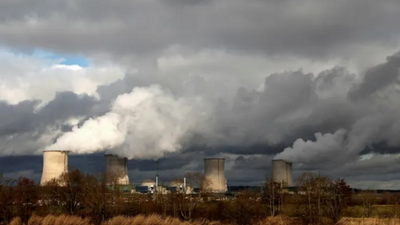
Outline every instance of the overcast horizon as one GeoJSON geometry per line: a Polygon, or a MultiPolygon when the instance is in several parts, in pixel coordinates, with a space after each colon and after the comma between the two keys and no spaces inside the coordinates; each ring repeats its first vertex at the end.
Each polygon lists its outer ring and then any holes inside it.
{"type": "Polygon", "coordinates": [[[374,1],[370,0],[336,1],[302,0],[250,0],[246,1],[198,0],[152,0],[116,1],[94,0],[46,0],[36,3],[26,0],[2,0],[0,4],[0,173],[13,177],[24,176],[38,181],[41,175],[43,150],[66,149],[72,152],[69,160],[70,168],[76,168],[89,173],[100,173],[104,168],[104,153],[113,153],[129,158],[129,174],[131,182],[138,183],[144,179],[153,179],[156,173],[155,161],[160,161],[160,174],[164,180],[171,180],[191,171],[203,171],[203,157],[224,157],[228,185],[258,185],[271,171],[271,160],[275,158],[292,161],[294,178],[307,171],[316,172],[334,178],[345,178],[354,188],[400,189],[400,69],[400,2],[396,0],[374,1]]]}

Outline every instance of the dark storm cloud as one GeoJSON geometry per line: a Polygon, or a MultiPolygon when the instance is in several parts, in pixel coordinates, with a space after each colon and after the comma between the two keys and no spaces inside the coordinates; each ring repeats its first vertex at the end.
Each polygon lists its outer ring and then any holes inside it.
{"type": "Polygon", "coordinates": [[[0,121],[1,126],[0,133],[1,136],[5,135],[9,135],[17,133],[22,133],[36,128],[31,125],[34,121],[32,115],[37,102],[28,101],[24,101],[16,105],[10,105],[5,102],[0,102],[0,114],[1,112],[0,121]]]}
{"type": "Polygon", "coordinates": [[[384,142],[380,142],[369,146],[360,153],[363,154],[374,153],[389,154],[395,154],[400,153],[400,146],[389,146],[388,143],[384,142]]]}
{"type": "Polygon", "coordinates": [[[0,135],[11,135],[11,134],[28,132],[36,130],[41,127],[45,127],[58,121],[64,121],[69,118],[76,116],[83,116],[90,115],[91,110],[96,101],[91,97],[83,95],[79,96],[71,92],[64,92],[60,93],[57,93],[54,100],[50,102],[36,112],[36,108],[40,101],[25,101],[15,105],[11,105],[5,102],[0,102],[0,135]]]}
{"type": "Polygon", "coordinates": [[[86,53],[101,52],[117,56],[135,54],[144,55],[161,51],[173,45],[180,45],[195,49],[228,49],[232,51],[258,52],[264,54],[293,54],[312,57],[323,57],[332,56],[338,52],[351,51],[362,45],[373,44],[376,38],[389,44],[397,38],[400,17],[396,10],[400,3],[394,0],[382,1],[378,4],[374,1],[327,1],[308,0],[296,1],[292,0],[282,1],[233,1],[228,4],[223,1],[179,1],[175,0],[163,1],[154,0],[146,1],[115,1],[111,3],[106,1],[46,1],[41,4],[33,4],[28,1],[16,1],[8,0],[0,2],[0,38],[0,42],[7,45],[28,49],[33,46],[62,51],[86,53]]]}
{"type": "MultiPolygon", "coordinates": [[[[165,93],[174,100],[194,103],[199,99],[203,100],[202,114],[195,112],[184,122],[198,122],[179,140],[183,147],[179,152],[166,154],[157,161],[164,180],[180,177],[187,171],[202,170],[202,158],[227,154],[227,176],[229,184],[259,183],[270,171],[271,159],[288,147],[293,147],[291,154],[298,161],[294,168],[295,177],[302,171],[318,171],[334,177],[345,176],[357,182],[370,179],[385,181],[400,179],[395,173],[398,163],[397,155],[400,144],[397,136],[400,131],[398,79],[400,62],[398,54],[388,57],[386,62],[376,65],[369,65],[365,73],[354,74],[344,67],[337,67],[314,74],[301,70],[296,71],[281,69],[272,74],[262,73],[264,80],[254,78],[252,65],[239,64],[250,56],[250,61],[256,61],[257,57],[276,58],[285,61],[286,66],[292,63],[282,56],[322,62],[337,59],[345,61],[355,55],[363,56],[360,49],[366,48],[370,55],[379,55],[376,49],[396,47],[399,41],[400,17],[398,10],[400,2],[395,0],[381,1],[364,0],[346,1],[291,0],[275,1],[252,0],[231,2],[202,0],[94,1],[43,1],[39,4],[24,0],[0,0],[0,45],[8,48],[29,51],[39,48],[55,52],[79,54],[94,58],[105,59],[138,68],[137,72],[129,73],[117,82],[97,87],[98,99],[69,92],[60,93],[51,101],[37,110],[37,101],[27,101],[13,105],[0,101],[0,155],[29,154],[54,142],[56,138],[73,128],[68,120],[79,118],[79,127],[90,118],[96,118],[108,112],[112,103],[119,95],[131,92],[133,88],[157,84],[169,90],[165,93]],[[226,52],[225,57],[238,56],[239,60],[234,60],[208,65],[204,58],[211,61],[219,55],[206,54],[196,59],[197,53],[209,50],[226,52]],[[359,162],[359,156],[372,152],[379,155],[359,162]],[[292,143],[302,139],[299,144],[312,145],[302,149],[292,143]],[[333,134],[319,140],[315,133],[333,134]],[[394,159],[383,158],[378,154],[390,154],[394,159]],[[236,62],[237,67],[225,66],[236,62]],[[255,86],[262,83],[262,88],[255,86]]],[[[30,171],[32,177],[40,177],[41,157],[0,157],[0,171],[14,175],[21,171],[30,171]]],[[[70,166],[92,173],[102,172],[104,159],[102,154],[84,156],[70,155],[70,166]]],[[[137,182],[155,176],[156,160],[129,160],[131,180],[137,182]]],[[[158,111],[168,111],[158,105],[158,111]]],[[[269,66],[262,61],[263,69],[269,66]]]]}
{"type": "Polygon", "coordinates": [[[369,69],[365,74],[362,83],[354,87],[354,88],[350,94],[350,98],[357,99],[367,97],[375,92],[383,89],[388,86],[399,82],[398,79],[400,70],[400,53],[387,57],[387,62],[369,69]]]}
{"type": "Polygon", "coordinates": [[[0,140],[2,144],[0,155],[13,154],[25,154],[32,153],[41,147],[40,139],[51,129],[56,129],[66,130],[70,130],[71,126],[65,123],[70,119],[80,117],[92,116],[100,112],[97,110],[93,110],[97,102],[94,98],[69,92],[57,93],[54,99],[44,106],[37,109],[39,101],[25,101],[15,105],[12,105],[5,102],[0,102],[0,140]]]}
{"type": "MultiPolygon", "coordinates": [[[[323,71],[315,76],[301,71],[297,71],[272,74],[265,79],[264,91],[249,91],[243,88],[239,89],[236,96],[232,96],[232,104],[227,102],[226,107],[213,112],[219,112],[213,118],[213,123],[209,125],[208,133],[197,132],[200,136],[185,142],[185,146],[181,154],[177,153],[168,154],[158,160],[160,170],[165,180],[184,175],[184,171],[202,170],[202,158],[224,153],[236,155],[227,168],[227,176],[234,185],[244,182],[258,182],[270,173],[271,159],[298,138],[313,141],[318,141],[313,135],[318,132],[332,133],[341,128],[352,130],[362,119],[384,113],[388,115],[394,109],[392,105],[376,108],[377,102],[381,102],[379,95],[370,100],[367,106],[362,102],[352,102],[346,94],[363,83],[356,83],[354,76],[343,68],[336,67],[331,70],[323,71]],[[246,154],[249,158],[239,157],[246,154]],[[260,154],[262,157],[251,156],[260,154]]],[[[48,126],[59,126],[69,119],[77,116],[96,117],[107,111],[110,104],[118,95],[128,92],[137,84],[141,85],[134,76],[128,75],[123,79],[99,88],[101,102],[85,95],[80,96],[67,92],[58,94],[55,99],[35,112],[35,102],[23,102],[17,105],[9,105],[3,102],[4,112],[9,118],[3,118],[2,133],[13,136],[14,142],[10,142],[11,152],[28,153],[16,143],[28,137],[34,140],[40,137],[48,126]]],[[[301,171],[311,171],[318,170],[333,176],[347,176],[356,179],[366,169],[351,168],[354,172],[350,174],[344,170],[333,171],[338,165],[338,161],[334,160],[328,162],[313,156],[312,160],[294,169],[297,176],[301,171]]],[[[97,173],[103,170],[102,162],[104,159],[102,154],[90,156],[70,156],[70,168],[78,168],[91,173],[97,173]]],[[[153,160],[130,160],[130,174],[137,182],[156,173],[157,161],[153,160]]],[[[389,130],[372,140],[390,144],[394,148],[400,145],[388,139],[396,130],[389,130]]],[[[366,168],[370,163],[371,169],[378,166],[372,159],[360,162],[360,168],[366,168]]],[[[334,151],[325,153],[323,158],[336,157],[341,152],[334,151]]],[[[340,158],[343,165],[353,162],[354,157],[340,158]]],[[[392,67],[392,64],[382,64],[375,67],[387,72],[386,67],[392,67]]],[[[15,165],[18,169],[8,170],[9,174],[28,167],[15,165]]],[[[396,117],[386,116],[384,121],[392,122],[397,121],[396,117]]],[[[385,149],[377,147],[374,152],[379,153],[388,153],[385,149]]],[[[365,131],[371,130],[371,124],[362,124],[365,131]]],[[[202,94],[201,90],[191,92],[189,96],[202,94]]],[[[378,173],[392,173],[389,168],[378,173]]],[[[387,161],[386,165],[393,165],[396,161],[387,161]]],[[[2,154],[10,154],[9,148],[2,154]]],[[[24,142],[31,147],[36,147],[28,142],[24,142]]],[[[37,175],[40,168],[32,172],[37,175]]],[[[176,92],[181,95],[188,92],[176,92]]],[[[367,72],[365,76],[373,76],[367,72]]],[[[381,123],[378,116],[377,124],[381,123]]],[[[215,105],[210,101],[210,107],[215,105]]],[[[39,163],[33,167],[38,167],[39,163]]]]}
{"type": "Polygon", "coordinates": [[[43,162],[42,156],[34,156],[31,155],[27,156],[12,156],[0,157],[0,165],[1,165],[0,169],[1,169],[0,173],[12,173],[20,171],[31,170],[35,173],[41,173],[42,169],[42,160],[43,162]]]}

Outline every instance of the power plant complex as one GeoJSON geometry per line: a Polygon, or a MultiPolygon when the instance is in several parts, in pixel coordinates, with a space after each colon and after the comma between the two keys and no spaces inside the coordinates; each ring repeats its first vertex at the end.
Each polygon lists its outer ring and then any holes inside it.
{"type": "MultiPolygon", "coordinates": [[[[186,177],[172,181],[168,186],[161,187],[159,184],[159,178],[157,173],[155,180],[147,179],[142,182],[140,186],[136,187],[134,191],[132,184],[130,185],[128,173],[127,158],[112,154],[105,154],[105,166],[106,182],[109,187],[130,187],[130,189],[124,191],[144,193],[167,193],[171,191],[189,194],[194,192],[200,188],[198,187],[191,187],[186,185],[186,177]]],[[[204,172],[203,189],[210,193],[224,193],[228,191],[227,180],[225,176],[225,158],[204,158],[204,172]]],[[[51,150],[49,151],[43,151],[43,170],[40,185],[46,185],[49,181],[57,179],[64,173],[68,172],[68,155],[69,151],[51,150]]],[[[278,160],[272,160],[272,178],[274,182],[281,184],[282,187],[293,187],[292,163],[280,159],[278,160]]],[[[63,186],[62,182],[57,185],[63,186]]]]}

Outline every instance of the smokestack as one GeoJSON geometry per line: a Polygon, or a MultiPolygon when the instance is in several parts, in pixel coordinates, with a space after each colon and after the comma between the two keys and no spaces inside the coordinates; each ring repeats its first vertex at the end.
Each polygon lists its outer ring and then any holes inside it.
{"type": "Polygon", "coordinates": [[[63,173],[68,172],[68,151],[63,151],[51,150],[49,151],[43,151],[43,168],[42,175],[40,183],[40,185],[45,185],[45,184],[53,179],[56,179],[60,177],[63,173]]]}
{"type": "Polygon", "coordinates": [[[106,166],[107,184],[110,185],[110,184],[115,185],[127,185],[129,184],[129,180],[127,166],[127,158],[122,158],[116,155],[110,154],[106,154],[105,157],[106,162],[106,166]]]}
{"type": "Polygon", "coordinates": [[[280,183],[284,185],[285,186],[289,187],[293,186],[292,166],[292,163],[284,160],[278,159],[280,160],[272,160],[272,167],[273,165],[272,172],[272,178],[274,182],[280,183]]]}
{"type": "Polygon", "coordinates": [[[159,177],[160,176],[156,175],[155,188],[156,193],[158,191],[159,181],[159,177]]]}
{"type": "Polygon", "coordinates": [[[186,193],[186,177],[184,177],[183,182],[183,193],[186,193]]]}
{"type": "Polygon", "coordinates": [[[206,179],[208,183],[208,187],[211,192],[215,192],[220,193],[226,192],[226,182],[224,170],[224,165],[225,159],[223,158],[207,158],[205,159],[204,160],[204,174],[206,179]]]}

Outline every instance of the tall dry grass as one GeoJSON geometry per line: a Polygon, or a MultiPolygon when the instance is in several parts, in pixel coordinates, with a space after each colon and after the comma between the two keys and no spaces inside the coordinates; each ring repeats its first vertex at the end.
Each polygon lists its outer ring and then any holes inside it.
{"type": "Polygon", "coordinates": [[[387,219],[369,218],[343,218],[339,223],[338,225],[400,225],[400,219],[387,219]]]}
{"type": "Polygon", "coordinates": [[[140,216],[130,217],[118,216],[111,219],[103,223],[103,225],[223,225],[219,222],[199,221],[187,222],[179,220],[180,219],[170,217],[164,218],[158,215],[152,215],[148,216],[138,215],[140,216]]]}
{"type": "MultiPolygon", "coordinates": [[[[83,218],[75,216],[71,216],[63,215],[57,216],[49,215],[45,217],[41,217],[34,215],[33,214],[29,220],[27,225],[91,225],[90,220],[89,218],[83,218]]],[[[24,225],[19,217],[13,219],[10,223],[10,225],[24,225]]]]}
{"type": "MultiPolygon", "coordinates": [[[[189,222],[179,220],[179,219],[170,217],[164,218],[159,215],[153,215],[147,216],[140,215],[133,217],[117,216],[101,224],[104,225],[224,225],[219,222],[211,222],[206,220],[189,222]]],[[[83,218],[75,216],[71,216],[63,215],[57,216],[49,215],[45,217],[41,217],[33,215],[29,220],[27,225],[92,225],[89,218],[83,218]]],[[[23,225],[23,224],[20,218],[16,217],[11,221],[10,225],[23,225]]]]}
{"type": "MultiPolygon", "coordinates": [[[[117,216],[103,223],[102,225],[229,225],[225,223],[205,221],[207,220],[188,222],[179,220],[179,219],[169,217],[165,218],[158,215],[154,215],[146,216],[141,215],[133,217],[117,216]]],[[[89,219],[86,219],[75,216],[68,216],[64,215],[58,216],[49,215],[45,217],[34,216],[29,219],[28,225],[92,225],[89,219]]],[[[366,218],[343,218],[337,225],[400,225],[400,219],[388,219],[366,218]]],[[[295,218],[285,217],[269,217],[255,225],[298,225],[302,224],[301,221],[295,218]]],[[[23,225],[20,218],[14,218],[9,225],[23,225]]]]}

